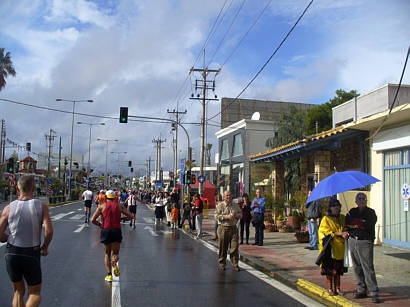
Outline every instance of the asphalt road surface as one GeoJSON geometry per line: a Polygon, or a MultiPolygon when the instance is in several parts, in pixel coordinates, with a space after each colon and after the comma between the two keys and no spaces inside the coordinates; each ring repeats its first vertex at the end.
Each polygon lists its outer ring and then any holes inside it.
{"type": "MultiPolygon", "coordinates": [[[[225,272],[219,270],[216,251],[208,247],[200,240],[196,240],[179,230],[173,230],[165,225],[154,225],[153,212],[145,205],[139,203],[137,211],[137,223],[135,231],[127,224],[122,225],[123,240],[121,245],[119,266],[121,273],[120,277],[111,283],[104,282],[106,273],[103,261],[103,248],[99,241],[99,228],[93,225],[84,228],[83,204],[79,202],[50,209],[54,230],[54,237],[49,250],[50,254],[46,257],[42,257],[43,282],[42,289],[42,306],[178,306],[302,306],[306,305],[315,306],[320,305],[297,292],[282,285],[276,288],[273,281],[259,276],[251,268],[244,265],[239,273],[232,270],[229,261],[225,272]]],[[[0,265],[0,306],[10,306],[13,293],[7,274],[3,256],[0,265]]],[[[1,242],[0,253],[4,253],[5,247],[1,242]]]]}

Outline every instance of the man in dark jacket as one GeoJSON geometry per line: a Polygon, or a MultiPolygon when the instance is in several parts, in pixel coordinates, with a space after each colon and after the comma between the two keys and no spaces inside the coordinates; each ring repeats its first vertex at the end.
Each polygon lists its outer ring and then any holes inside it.
{"type": "MultiPolygon", "coordinates": [[[[306,204],[307,212],[307,219],[309,231],[309,246],[305,247],[305,249],[314,250],[318,250],[318,219],[321,217],[320,204],[318,200],[316,200],[306,204]]],[[[309,191],[308,196],[310,196],[311,192],[312,191],[309,191]]]]}
{"type": "Polygon", "coordinates": [[[354,271],[357,282],[357,292],[353,295],[356,299],[367,297],[367,290],[369,290],[373,303],[380,303],[378,292],[379,291],[376,278],[373,261],[373,244],[375,237],[375,225],[377,221],[377,217],[375,211],[367,206],[367,197],[364,193],[360,192],[356,196],[356,204],[359,206],[350,210],[346,216],[346,226],[348,227],[350,236],[348,242],[351,253],[354,271]]]}

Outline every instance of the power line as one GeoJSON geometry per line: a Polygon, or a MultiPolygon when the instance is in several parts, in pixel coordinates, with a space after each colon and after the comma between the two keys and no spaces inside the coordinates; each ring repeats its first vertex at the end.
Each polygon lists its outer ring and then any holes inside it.
{"type": "Polygon", "coordinates": [[[268,0],[267,4],[265,6],[260,13],[257,18],[254,22],[248,29],[242,37],[236,46],[235,46],[233,50],[227,58],[223,63],[221,67],[221,68],[229,61],[233,54],[234,54],[241,44],[246,37],[256,24],[259,20],[265,11],[270,5],[272,1],[273,0],[268,0]]]}
{"type": "MultiPolygon", "coordinates": [[[[310,1],[310,2],[299,17],[295,23],[292,27],[272,54],[251,80],[248,83],[243,89],[225,108],[225,110],[237,100],[253,82],[265,68],[274,56],[279,50],[284,43],[292,32],[296,26],[305,14],[313,2],[313,0],[310,1]]],[[[214,118],[223,112],[221,111],[216,114],[208,119],[209,120],[214,118]]]]}
{"type": "Polygon", "coordinates": [[[247,0],[243,0],[232,21],[231,22],[224,35],[220,41],[211,58],[209,61],[207,66],[209,66],[212,62],[215,56],[219,50],[223,42],[226,38],[227,34],[228,34],[232,27],[244,5],[246,1],[247,0]]]}
{"type": "MultiPolygon", "coordinates": [[[[9,102],[14,104],[26,106],[41,109],[57,112],[69,114],[73,114],[73,112],[71,111],[67,111],[53,108],[35,105],[30,104],[11,100],[7,99],[4,99],[0,98],[1,101],[9,102]]],[[[119,117],[113,117],[100,115],[90,114],[84,113],[74,112],[75,115],[79,115],[88,117],[99,118],[117,120],[119,120],[119,117]]],[[[163,123],[165,123],[169,124],[169,122],[161,121],[148,120],[138,119],[128,119],[128,121],[141,122],[163,123]]]]}

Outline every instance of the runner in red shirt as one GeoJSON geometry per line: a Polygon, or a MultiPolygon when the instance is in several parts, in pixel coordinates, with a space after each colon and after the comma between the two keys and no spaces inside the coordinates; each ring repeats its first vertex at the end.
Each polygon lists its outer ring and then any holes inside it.
{"type": "Polygon", "coordinates": [[[108,273],[104,280],[111,282],[112,280],[112,269],[116,276],[121,275],[117,264],[119,257],[120,244],[122,240],[121,223],[120,225],[121,213],[127,215],[130,219],[134,219],[134,216],[124,207],[119,204],[114,191],[108,190],[106,193],[107,201],[98,207],[92,218],[92,223],[102,228],[101,229],[100,243],[103,243],[105,255],[105,265],[108,273]],[[101,223],[97,220],[99,216],[103,216],[103,223],[101,223]]]}

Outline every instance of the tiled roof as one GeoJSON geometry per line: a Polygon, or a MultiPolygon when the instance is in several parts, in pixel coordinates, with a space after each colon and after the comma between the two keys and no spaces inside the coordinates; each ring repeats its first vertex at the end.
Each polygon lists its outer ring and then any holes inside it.
{"type": "Polygon", "coordinates": [[[303,139],[277,147],[267,151],[251,155],[248,157],[251,159],[257,158],[277,152],[281,151],[285,149],[293,147],[300,144],[312,142],[321,139],[349,130],[346,128],[342,125],[343,126],[338,127],[325,131],[309,136],[308,136],[303,139]]]}

